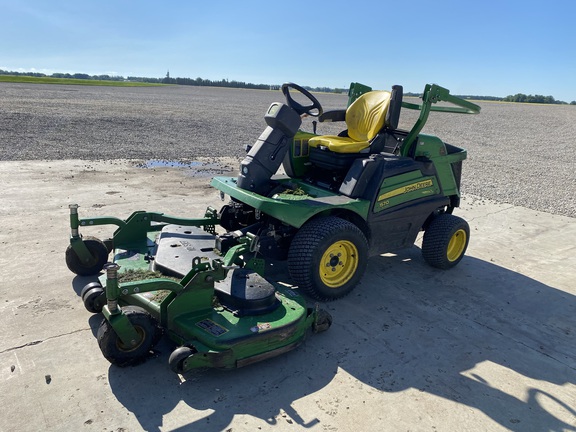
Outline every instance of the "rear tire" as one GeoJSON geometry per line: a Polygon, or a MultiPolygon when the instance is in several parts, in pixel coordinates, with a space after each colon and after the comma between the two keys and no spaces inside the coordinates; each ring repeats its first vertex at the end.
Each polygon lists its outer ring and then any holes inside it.
{"type": "Polygon", "coordinates": [[[444,213],[434,218],[426,230],[422,242],[422,253],[425,260],[431,266],[441,269],[448,269],[457,265],[464,256],[469,242],[470,232],[468,223],[462,218],[449,214],[444,213]]]}
{"type": "Polygon", "coordinates": [[[298,231],[293,240],[288,253],[288,267],[290,275],[296,284],[311,297],[321,301],[330,301],[343,297],[351,292],[361,279],[366,267],[368,256],[368,243],[362,231],[354,224],[346,220],[332,216],[316,218],[308,222],[298,231]]]}

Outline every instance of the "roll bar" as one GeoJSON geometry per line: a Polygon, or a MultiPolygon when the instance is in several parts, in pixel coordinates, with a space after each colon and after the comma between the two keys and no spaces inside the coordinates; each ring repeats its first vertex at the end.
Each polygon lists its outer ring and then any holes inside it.
{"type": "Polygon", "coordinates": [[[477,105],[471,102],[449,94],[449,90],[438,85],[434,84],[426,84],[422,97],[422,104],[414,104],[402,101],[402,107],[404,108],[417,110],[421,111],[419,117],[402,144],[401,153],[402,156],[407,156],[411,146],[421,131],[427,120],[428,116],[431,111],[467,114],[478,114],[481,108],[477,105]],[[432,106],[441,101],[450,103],[455,106],[432,106]]]}

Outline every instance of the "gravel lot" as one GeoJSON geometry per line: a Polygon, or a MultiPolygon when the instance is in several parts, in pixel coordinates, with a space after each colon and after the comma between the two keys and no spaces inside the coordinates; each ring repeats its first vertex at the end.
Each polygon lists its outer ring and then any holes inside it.
{"type": "MultiPolygon", "coordinates": [[[[74,159],[97,160],[132,159],[146,160],[153,159],[178,160],[205,157],[242,157],[244,144],[253,143],[265,126],[262,116],[271,102],[283,100],[280,91],[267,91],[179,86],[130,88],[18,84],[0,83],[0,161],[74,159]]],[[[575,150],[576,126],[576,106],[491,103],[480,103],[483,112],[477,116],[438,113],[431,115],[424,132],[439,136],[447,142],[468,149],[468,159],[463,167],[463,193],[565,216],[576,217],[576,159],[571,150],[575,150]]],[[[346,95],[318,94],[318,98],[325,109],[342,108],[346,102],[346,95]]],[[[415,112],[404,110],[400,123],[408,128],[416,116],[415,112]]],[[[319,133],[337,133],[342,127],[333,124],[318,126],[319,133]]],[[[310,129],[309,118],[303,127],[310,129]]]]}

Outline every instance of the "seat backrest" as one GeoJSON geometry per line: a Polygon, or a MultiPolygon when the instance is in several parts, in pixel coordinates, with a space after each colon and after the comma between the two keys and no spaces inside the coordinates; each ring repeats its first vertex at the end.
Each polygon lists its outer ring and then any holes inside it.
{"type": "Polygon", "coordinates": [[[390,101],[390,105],[388,111],[386,115],[385,124],[387,128],[394,130],[398,128],[400,113],[402,105],[403,99],[403,87],[399,85],[393,85],[391,95],[390,101]]]}
{"type": "Polygon", "coordinates": [[[356,141],[370,141],[382,129],[390,103],[391,93],[387,91],[371,91],[361,95],[349,106],[346,112],[346,122],[348,129],[348,136],[356,141]]]}

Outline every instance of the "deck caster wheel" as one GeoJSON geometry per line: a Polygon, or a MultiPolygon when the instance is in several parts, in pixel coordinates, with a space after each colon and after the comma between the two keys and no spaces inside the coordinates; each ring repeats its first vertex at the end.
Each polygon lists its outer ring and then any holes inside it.
{"type": "Polygon", "coordinates": [[[317,313],[317,317],[312,326],[312,331],[315,333],[320,333],[329,329],[331,325],[333,320],[331,314],[321,308],[317,313]]]}
{"type": "Polygon", "coordinates": [[[193,347],[188,347],[184,346],[178,348],[172,352],[169,358],[169,366],[172,371],[176,373],[180,374],[184,373],[184,361],[197,352],[193,347]]]}
{"type": "Polygon", "coordinates": [[[104,319],[98,329],[97,336],[99,346],[105,358],[113,364],[122,367],[137,364],[147,359],[154,345],[159,339],[161,335],[161,330],[157,322],[147,311],[140,307],[134,306],[124,306],[123,312],[134,327],[140,339],[134,341],[129,345],[124,344],[118,336],[111,325],[108,320],[104,319]]]}
{"type": "Polygon", "coordinates": [[[82,240],[90,253],[91,257],[88,261],[81,261],[71,245],[68,246],[65,253],[65,257],[66,263],[70,271],[80,276],[88,276],[98,274],[102,269],[108,258],[109,252],[105,243],[94,237],[86,236],[82,240]]]}
{"type": "Polygon", "coordinates": [[[85,307],[89,312],[94,313],[101,313],[103,307],[106,303],[106,299],[105,290],[99,282],[91,282],[84,287],[81,292],[81,297],[85,307]]]}

